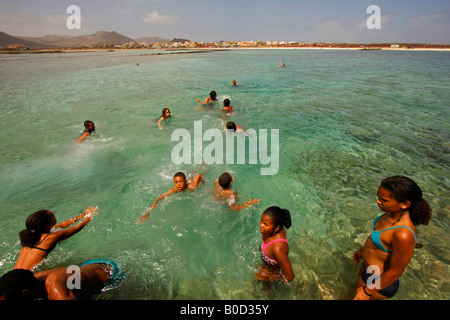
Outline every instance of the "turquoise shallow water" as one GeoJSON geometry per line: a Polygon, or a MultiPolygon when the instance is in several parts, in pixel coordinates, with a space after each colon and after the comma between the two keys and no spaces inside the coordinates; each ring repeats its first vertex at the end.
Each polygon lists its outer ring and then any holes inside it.
{"type": "Polygon", "coordinates": [[[89,206],[99,206],[100,212],[82,232],[63,242],[48,256],[41,269],[77,264],[92,258],[112,258],[128,275],[121,288],[96,297],[100,299],[348,299],[353,297],[358,267],[352,264],[352,255],[364,242],[372,227],[372,220],[381,213],[376,205],[376,191],[382,178],[398,174],[410,176],[419,184],[434,211],[430,225],[418,227],[418,241],[422,243],[401,279],[400,289],[394,299],[449,299],[449,174],[450,57],[448,52],[412,52],[305,50],[235,50],[204,53],[156,55],[154,51],[141,51],[0,55],[0,225],[0,274],[13,268],[20,246],[18,234],[29,214],[42,208],[52,210],[60,221],[70,218],[89,206]],[[229,98],[236,114],[228,118],[248,129],[279,129],[279,173],[271,176],[260,175],[261,164],[175,165],[170,157],[176,143],[171,141],[171,132],[181,127],[193,132],[194,121],[201,121],[204,129],[224,127],[220,111],[200,109],[195,99],[204,99],[213,88],[220,99],[229,98]],[[288,208],[292,215],[293,226],[288,230],[291,260],[296,278],[291,285],[272,285],[270,290],[254,279],[253,274],[260,265],[259,248],[261,238],[258,225],[262,210],[272,205],[288,208]],[[195,192],[174,195],[159,203],[145,224],[137,225],[136,220],[156,198],[173,186],[172,177],[175,172],[184,171],[190,177],[200,169],[206,170],[205,183],[195,192]],[[226,170],[235,176],[234,188],[243,202],[250,197],[261,199],[260,204],[235,213],[215,202],[211,192],[215,180],[226,170]],[[98,132],[80,145],[74,145],[86,119],[94,120],[98,132]],[[154,121],[165,107],[170,108],[174,117],[159,131],[154,121]],[[233,79],[237,80],[239,87],[229,86],[233,79]],[[288,67],[279,68],[280,58],[288,67]]]}

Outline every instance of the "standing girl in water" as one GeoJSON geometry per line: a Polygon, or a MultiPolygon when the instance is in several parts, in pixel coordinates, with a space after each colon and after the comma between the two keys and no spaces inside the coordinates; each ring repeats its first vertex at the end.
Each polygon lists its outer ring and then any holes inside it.
{"type": "Polygon", "coordinates": [[[415,226],[422,224],[427,225],[431,217],[431,209],[427,201],[422,198],[422,192],[415,182],[405,176],[393,176],[383,180],[379,186],[377,203],[380,209],[386,213],[374,220],[373,232],[366,241],[364,247],[356,252],[353,258],[355,264],[361,262],[360,275],[357,282],[355,299],[359,300],[393,298],[399,287],[399,279],[412,258],[416,241],[415,226]]]}
{"type": "Polygon", "coordinates": [[[266,209],[263,213],[260,222],[260,231],[262,235],[261,258],[263,260],[264,264],[255,275],[258,280],[267,281],[274,281],[289,282],[293,280],[294,275],[290,261],[288,257],[289,247],[286,237],[286,233],[285,228],[289,228],[291,225],[291,219],[290,212],[286,209],[282,209],[276,206],[273,206],[266,209]]]}

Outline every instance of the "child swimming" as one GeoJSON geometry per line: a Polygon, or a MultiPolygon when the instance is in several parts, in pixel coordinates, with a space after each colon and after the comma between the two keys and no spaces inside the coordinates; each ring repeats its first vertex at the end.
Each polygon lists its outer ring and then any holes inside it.
{"type": "Polygon", "coordinates": [[[235,192],[231,188],[231,184],[236,180],[228,172],[224,172],[215,183],[215,187],[213,191],[215,197],[215,201],[225,200],[228,205],[230,206],[233,211],[237,212],[246,207],[254,204],[258,204],[260,201],[260,199],[250,199],[246,202],[240,204],[236,204],[236,196],[235,192]]]}
{"type": "Polygon", "coordinates": [[[226,123],[226,129],[229,130],[230,130],[235,133],[245,133],[245,132],[242,127],[243,126],[237,125],[233,122],[230,121],[226,123]]]}
{"type": "Polygon", "coordinates": [[[157,122],[159,129],[162,130],[163,128],[162,124],[161,126],[161,121],[167,119],[171,117],[171,113],[169,109],[167,108],[163,108],[162,110],[162,114],[158,121],[157,122]]]}
{"type": "Polygon", "coordinates": [[[84,123],[85,130],[83,131],[82,135],[78,138],[76,142],[79,143],[84,140],[95,131],[95,126],[94,122],[90,121],[91,120],[86,120],[84,123]]]}
{"type": "Polygon", "coordinates": [[[288,257],[289,247],[286,237],[286,233],[285,229],[291,227],[291,219],[290,212],[286,209],[282,209],[276,206],[273,206],[266,209],[263,213],[260,222],[260,231],[262,235],[262,244],[260,248],[261,252],[261,258],[264,264],[255,275],[258,280],[274,282],[272,281],[288,282],[293,281],[294,275],[290,261],[288,257]]]}
{"type": "Polygon", "coordinates": [[[153,210],[157,203],[164,198],[171,194],[176,192],[189,191],[193,191],[197,188],[199,183],[203,181],[203,178],[201,174],[197,174],[194,178],[187,180],[185,174],[182,172],[177,172],[174,176],[174,184],[175,186],[155,200],[151,206],[137,221],[140,222],[147,220],[149,216],[150,211],[153,210]]]}
{"type": "Polygon", "coordinates": [[[206,98],[204,102],[201,102],[198,98],[196,101],[202,104],[211,104],[209,103],[217,101],[217,95],[216,91],[212,90],[210,93],[209,97],[206,98]]]}
{"type": "Polygon", "coordinates": [[[228,113],[232,112],[233,108],[230,104],[230,99],[226,98],[225,100],[224,98],[223,104],[223,108],[220,110],[225,111],[228,113]]]}
{"type": "Polygon", "coordinates": [[[85,225],[89,222],[99,208],[89,207],[81,215],[57,224],[56,218],[52,212],[48,210],[40,210],[30,215],[26,221],[26,229],[22,230],[19,234],[22,247],[15,265],[14,269],[23,269],[34,270],[39,263],[54,249],[59,242],[72,236],[83,229],[85,225]],[[71,228],[52,232],[53,229],[66,228],[81,219],[85,219],[81,223],[71,228]]]}

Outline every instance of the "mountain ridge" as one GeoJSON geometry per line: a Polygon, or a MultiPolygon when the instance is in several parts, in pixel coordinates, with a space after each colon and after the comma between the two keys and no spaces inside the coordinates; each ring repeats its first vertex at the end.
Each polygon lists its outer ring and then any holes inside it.
{"type": "Polygon", "coordinates": [[[159,37],[141,37],[134,39],[113,31],[97,31],[96,33],[88,35],[71,36],[51,35],[47,35],[39,37],[19,36],[13,36],[0,31],[0,47],[6,47],[13,44],[21,44],[28,48],[33,49],[64,48],[77,48],[86,46],[105,45],[120,45],[133,42],[151,44],[158,42],[169,42],[170,40],[159,37]]]}
{"type": "Polygon", "coordinates": [[[52,48],[51,46],[40,43],[36,43],[36,42],[25,39],[23,39],[16,37],[10,35],[0,31],[0,47],[7,47],[10,45],[14,45],[19,44],[23,45],[28,48],[33,49],[45,49],[52,48]]]}

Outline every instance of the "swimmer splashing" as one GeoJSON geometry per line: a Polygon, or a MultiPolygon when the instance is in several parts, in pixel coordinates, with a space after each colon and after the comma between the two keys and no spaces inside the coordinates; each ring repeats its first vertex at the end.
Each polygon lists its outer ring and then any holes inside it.
{"type": "Polygon", "coordinates": [[[139,218],[137,222],[141,222],[146,221],[149,217],[150,211],[153,210],[159,201],[173,193],[185,191],[192,191],[197,189],[199,183],[204,180],[203,179],[201,174],[197,174],[193,179],[186,180],[186,175],[182,172],[177,172],[174,176],[174,186],[167,192],[162,195],[156,199],[148,210],[139,218]]]}

